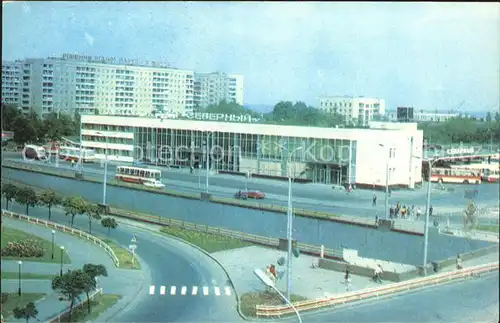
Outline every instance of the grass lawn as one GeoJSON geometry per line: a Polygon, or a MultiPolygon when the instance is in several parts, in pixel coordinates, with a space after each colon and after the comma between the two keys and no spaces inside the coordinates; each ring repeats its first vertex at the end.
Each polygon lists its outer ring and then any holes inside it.
{"type": "MultiPolygon", "coordinates": [[[[13,242],[25,240],[29,239],[37,241],[41,245],[42,245],[45,251],[43,257],[31,257],[27,258],[13,257],[2,257],[2,259],[7,260],[21,260],[43,262],[61,263],[61,257],[60,246],[55,243],[54,254],[54,259],[51,259],[52,251],[52,242],[26,232],[8,227],[3,224],[2,229],[1,248],[4,248],[8,242],[13,242]]],[[[63,263],[67,264],[71,263],[70,258],[65,250],[63,253],[63,263]]],[[[56,237],[56,243],[57,241],[57,235],[56,237]]]]}
{"type": "MultiPolygon", "coordinates": [[[[279,295],[274,292],[253,292],[241,295],[240,300],[240,305],[242,314],[248,317],[256,317],[256,305],[280,305],[285,304],[283,300],[279,295]]],[[[295,302],[308,300],[304,297],[292,294],[290,297],[292,303],[295,302]]]]}
{"type": "MultiPolygon", "coordinates": [[[[103,294],[95,297],[91,302],[91,311],[92,312],[88,313],[87,303],[82,304],[82,306],[74,310],[71,319],[72,322],[91,322],[95,321],[98,317],[117,302],[121,297],[120,295],[110,294],[103,294]]],[[[68,317],[62,317],[60,322],[68,322],[68,317]]]]}
{"type": "MultiPolygon", "coordinates": [[[[24,279],[41,279],[52,280],[56,275],[41,274],[31,273],[25,273],[21,272],[21,278],[24,279]]],[[[1,279],[18,279],[18,272],[6,272],[2,271],[1,274],[1,279]]]]}
{"type": "Polygon", "coordinates": [[[8,297],[6,302],[2,304],[2,314],[5,319],[13,315],[13,309],[16,307],[23,307],[30,302],[34,302],[35,303],[39,300],[46,296],[42,293],[24,293],[20,296],[16,293],[8,293],[8,297]]]}
{"type": "Polygon", "coordinates": [[[100,237],[99,238],[107,244],[108,244],[111,249],[112,249],[116,256],[119,260],[119,268],[124,269],[140,269],[141,267],[138,259],[136,257],[133,263],[132,260],[132,254],[129,250],[124,248],[119,245],[114,241],[108,238],[100,237]]]}
{"type": "Polygon", "coordinates": [[[476,228],[476,230],[485,231],[487,231],[495,233],[499,233],[499,226],[497,225],[478,225],[476,228]]]}
{"type": "Polygon", "coordinates": [[[253,244],[241,240],[225,236],[193,231],[175,227],[162,227],[159,231],[165,234],[173,236],[189,242],[201,248],[210,253],[213,253],[219,251],[234,249],[250,246],[253,244]]]}

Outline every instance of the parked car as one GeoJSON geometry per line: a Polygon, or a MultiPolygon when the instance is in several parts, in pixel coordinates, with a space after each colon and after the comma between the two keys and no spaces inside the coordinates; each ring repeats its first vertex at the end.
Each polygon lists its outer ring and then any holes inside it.
{"type": "Polygon", "coordinates": [[[157,188],[164,188],[165,186],[161,181],[155,180],[151,180],[149,181],[145,181],[143,184],[148,187],[157,188]]]}
{"type": "Polygon", "coordinates": [[[265,194],[262,192],[258,190],[249,190],[251,191],[247,191],[246,193],[248,197],[248,198],[259,199],[263,199],[265,198],[265,194]]]}

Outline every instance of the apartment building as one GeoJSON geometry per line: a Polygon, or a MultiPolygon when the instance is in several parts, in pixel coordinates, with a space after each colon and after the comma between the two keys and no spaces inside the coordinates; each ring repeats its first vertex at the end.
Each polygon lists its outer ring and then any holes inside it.
{"type": "Polygon", "coordinates": [[[212,104],[217,104],[221,101],[224,100],[228,102],[235,102],[242,106],[244,102],[244,79],[243,75],[222,73],[220,72],[216,72],[212,73],[195,73],[194,92],[194,106],[204,108],[212,104]]]}
{"type": "Polygon", "coordinates": [[[2,103],[13,104],[20,106],[21,100],[21,72],[20,74],[22,63],[19,61],[10,62],[6,61],[2,61],[2,93],[1,101],[2,103]]]}
{"type": "Polygon", "coordinates": [[[71,54],[65,54],[60,57],[52,57],[44,59],[27,59],[13,63],[4,64],[9,69],[2,68],[2,95],[9,93],[8,99],[13,102],[16,97],[15,92],[19,93],[19,104],[26,111],[32,109],[40,115],[56,112],[73,113],[95,113],[109,115],[131,115],[142,116],[149,115],[154,112],[182,114],[193,110],[194,72],[172,68],[159,62],[151,62],[113,58],[94,57],[71,54]],[[19,80],[19,86],[15,88],[16,80],[19,80]]]}
{"type": "Polygon", "coordinates": [[[319,108],[324,111],[333,114],[335,113],[345,117],[345,123],[354,123],[362,125],[366,125],[377,116],[385,115],[385,100],[377,98],[354,97],[346,96],[327,96],[319,98],[319,108]]]}

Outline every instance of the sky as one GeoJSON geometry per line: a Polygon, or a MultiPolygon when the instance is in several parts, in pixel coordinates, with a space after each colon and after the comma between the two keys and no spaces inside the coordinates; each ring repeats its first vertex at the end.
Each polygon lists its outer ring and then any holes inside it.
{"type": "Polygon", "coordinates": [[[245,75],[245,103],[273,105],[280,100],[301,101],[318,107],[318,96],[350,95],[383,98],[390,110],[400,106],[412,106],[417,109],[448,111],[456,108],[463,102],[460,110],[499,110],[500,95],[500,5],[496,3],[380,2],[91,2],[15,2],[3,3],[2,36],[2,60],[57,56],[67,53],[167,61],[176,68],[205,72],[217,71],[245,75]]]}

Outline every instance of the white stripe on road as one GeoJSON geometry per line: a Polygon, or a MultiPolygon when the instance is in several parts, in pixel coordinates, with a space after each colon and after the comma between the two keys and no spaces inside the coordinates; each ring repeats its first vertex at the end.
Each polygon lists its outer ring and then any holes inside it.
{"type": "Polygon", "coordinates": [[[230,287],[225,287],[225,292],[226,296],[230,296],[231,295],[231,291],[230,287]]]}
{"type": "Polygon", "coordinates": [[[155,286],[153,285],[151,286],[150,286],[149,290],[149,294],[152,295],[156,294],[155,293],[155,286]]]}
{"type": "Polygon", "coordinates": [[[186,295],[187,287],[185,286],[184,285],[181,289],[181,295],[186,295]]]}
{"type": "Polygon", "coordinates": [[[161,286],[160,289],[160,295],[165,295],[166,291],[166,287],[165,286],[161,286]]]}
{"type": "Polygon", "coordinates": [[[221,294],[220,288],[218,287],[214,287],[215,293],[216,296],[220,296],[221,294]]]}
{"type": "Polygon", "coordinates": [[[198,287],[197,286],[193,286],[192,289],[192,295],[197,295],[198,289],[198,287]]]}
{"type": "Polygon", "coordinates": [[[174,295],[176,294],[176,286],[171,286],[171,293],[169,294],[174,295]]]}
{"type": "Polygon", "coordinates": [[[203,287],[203,293],[206,297],[209,293],[209,291],[208,287],[203,287]]]}

